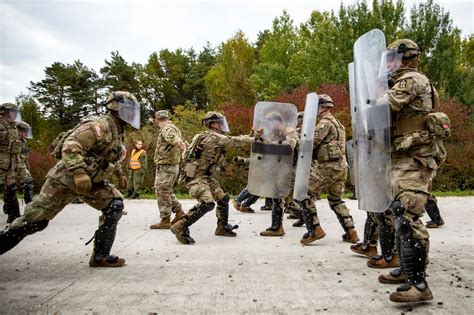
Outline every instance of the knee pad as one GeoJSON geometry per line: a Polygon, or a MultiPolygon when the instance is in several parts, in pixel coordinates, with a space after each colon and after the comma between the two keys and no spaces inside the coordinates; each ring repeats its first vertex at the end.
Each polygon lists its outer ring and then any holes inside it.
{"type": "Polygon", "coordinates": [[[223,198],[221,200],[217,201],[217,203],[219,206],[223,206],[228,204],[230,200],[230,198],[228,194],[225,194],[223,198]]]}
{"type": "Polygon", "coordinates": [[[122,199],[112,199],[109,204],[108,208],[106,209],[110,209],[113,212],[122,212],[122,211],[124,208],[124,204],[122,199]]]}
{"type": "Polygon", "coordinates": [[[405,209],[403,205],[399,200],[395,200],[390,204],[389,208],[392,212],[394,217],[397,217],[402,216],[406,209],[405,209]]]}
{"type": "Polygon", "coordinates": [[[106,218],[105,222],[105,226],[106,225],[116,224],[119,221],[123,214],[124,205],[122,199],[112,199],[110,202],[108,207],[102,210],[102,211],[106,218]]]}

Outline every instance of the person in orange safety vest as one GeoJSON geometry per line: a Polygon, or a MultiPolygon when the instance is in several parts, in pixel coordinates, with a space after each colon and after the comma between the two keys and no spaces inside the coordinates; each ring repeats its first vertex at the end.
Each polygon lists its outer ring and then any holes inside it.
{"type": "Polygon", "coordinates": [[[128,166],[129,171],[127,191],[128,191],[127,197],[129,198],[138,199],[139,195],[138,191],[143,183],[145,174],[147,167],[147,156],[146,152],[143,148],[143,141],[137,140],[134,145],[134,149],[132,150],[130,160],[128,166]]]}

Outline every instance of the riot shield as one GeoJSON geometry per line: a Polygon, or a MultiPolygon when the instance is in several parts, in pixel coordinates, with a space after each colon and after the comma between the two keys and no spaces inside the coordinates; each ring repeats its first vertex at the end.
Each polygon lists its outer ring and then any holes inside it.
{"type": "MultiPolygon", "coordinates": [[[[357,165],[357,154],[353,153],[354,144],[352,139],[347,142],[346,149],[346,153],[349,166],[349,170],[350,182],[354,187],[354,194],[357,198],[358,194],[358,177],[357,168],[354,166],[357,165]]],[[[348,65],[349,83],[350,100],[351,116],[351,124],[353,138],[356,135],[357,131],[355,111],[356,98],[356,94],[354,72],[354,61],[348,65]]]]}
{"type": "Polygon", "coordinates": [[[353,132],[354,146],[354,166],[357,176],[356,188],[359,208],[366,211],[377,212],[382,212],[387,209],[391,201],[390,168],[391,155],[390,148],[390,129],[391,121],[389,104],[384,100],[383,95],[388,89],[387,77],[379,77],[379,70],[381,69],[382,55],[386,48],[385,37],[382,31],[375,29],[361,36],[354,44],[354,71],[355,103],[351,112],[353,116],[352,121],[356,128],[353,132]]]}
{"type": "Polygon", "coordinates": [[[289,144],[283,144],[289,132],[294,132],[296,126],[297,110],[293,104],[270,102],[258,102],[255,107],[254,113],[253,126],[254,130],[263,129],[262,140],[253,142],[251,148],[249,167],[248,184],[248,189],[251,194],[263,197],[282,199],[289,195],[291,188],[291,177],[293,173],[293,150],[289,144]]]}
{"type": "Polygon", "coordinates": [[[319,104],[318,103],[318,95],[315,93],[311,93],[306,95],[306,101],[303,119],[303,123],[300,135],[299,149],[295,175],[295,182],[293,194],[293,198],[296,200],[301,201],[308,198],[308,190],[311,168],[313,148],[314,135],[319,104]]]}

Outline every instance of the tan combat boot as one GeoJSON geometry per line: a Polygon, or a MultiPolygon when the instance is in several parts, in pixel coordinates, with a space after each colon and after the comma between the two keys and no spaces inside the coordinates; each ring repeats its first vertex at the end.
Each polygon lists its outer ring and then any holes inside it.
{"type": "Polygon", "coordinates": [[[195,241],[190,238],[188,238],[185,234],[184,228],[185,220],[186,219],[181,219],[176,223],[172,225],[170,229],[171,231],[176,237],[178,241],[184,244],[193,244],[194,242],[195,241]]]}
{"type": "Polygon", "coordinates": [[[342,237],[343,241],[353,243],[357,243],[359,240],[359,238],[356,230],[353,226],[352,228],[348,228],[347,234],[346,232],[342,237]]]}
{"type": "Polygon", "coordinates": [[[373,268],[395,268],[400,267],[400,263],[398,254],[394,254],[396,255],[393,255],[391,260],[387,261],[384,257],[380,255],[372,257],[371,259],[367,261],[367,263],[368,267],[373,268]]]}
{"type": "Polygon", "coordinates": [[[182,209],[178,209],[175,213],[175,215],[172,221],[171,220],[171,225],[175,224],[176,223],[180,220],[185,217],[185,213],[182,209]]]}
{"type": "Polygon", "coordinates": [[[243,212],[244,213],[255,213],[255,211],[250,207],[246,207],[248,206],[241,205],[239,211],[243,212]]]}
{"type": "Polygon", "coordinates": [[[317,227],[313,227],[313,232],[311,236],[310,233],[305,233],[303,237],[300,241],[300,243],[305,244],[303,245],[309,244],[319,239],[321,239],[326,236],[326,234],[324,230],[322,229],[320,225],[315,226],[317,227]]]}
{"type": "Polygon", "coordinates": [[[231,201],[233,206],[237,211],[241,211],[240,208],[241,207],[237,201],[238,200],[232,199],[231,201]]]}
{"type": "Polygon", "coordinates": [[[397,268],[393,270],[388,274],[378,276],[378,279],[380,283],[389,284],[401,284],[405,283],[406,279],[406,277],[402,270],[399,268],[397,268]]]}
{"type": "Polygon", "coordinates": [[[363,243],[356,243],[358,244],[351,245],[350,248],[352,251],[358,254],[369,257],[370,258],[377,255],[378,254],[377,250],[377,246],[368,245],[365,249],[363,246],[363,243]]]}
{"type": "Polygon", "coordinates": [[[394,302],[418,302],[432,300],[433,296],[431,291],[427,284],[424,289],[419,289],[414,285],[405,284],[396,289],[398,290],[390,294],[390,300],[394,302]]]}
{"type": "Polygon", "coordinates": [[[285,232],[283,228],[283,227],[282,223],[278,228],[274,230],[274,229],[269,228],[264,231],[263,231],[259,234],[262,236],[281,236],[285,235],[285,232]]]}
{"type": "Polygon", "coordinates": [[[232,231],[226,230],[221,222],[218,222],[217,225],[215,232],[215,235],[219,236],[234,237],[237,235],[236,233],[232,231]]]}
{"type": "Polygon", "coordinates": [[[120,267],[124,266],[125,262],[125,259],[110,255],[110,256],[99,261],[96,261],[94,257],[95,257],[95,252],[94,250],[89,261],[89,266],[92,267],[120,267]]]}
{"type": "Polygon", "coordinates": [[[171,225],[170,218],[168,215],[168,217],[162,218],[160,223],[155,224],[151,225],[150,224],[150,229],[170,229],[171,225]]]}

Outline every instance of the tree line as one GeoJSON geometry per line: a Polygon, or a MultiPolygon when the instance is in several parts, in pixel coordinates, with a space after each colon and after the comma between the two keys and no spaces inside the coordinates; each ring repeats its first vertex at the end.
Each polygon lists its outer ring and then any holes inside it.
{"type": "Polygon", "coordinates": [[[18,95],[17,102],[21,107],[24,120],[31,123],[36,137],[33,145],[43,149],[60,131],[73,127],[82,117],[103,113],[104,109],[100,104],[111,90],[126,90],[136,95],[142,106],[143,117],[158,109],[169,109],[174,113],[178,107],[201,113],[213,109],[225,111],[234,116],[234,123],[248,126],[248,115],[240,115],[236,108],[243,112],[249,111],[258,100],[276,100],[301,89],[317,90],[326,85],[337,86],[345,90],[348,82],[347,64],[353,60],[353,44],[359,36],[374,28],[379,28],[386,34],[387,44],[398,38],[410,38],[419,44],[422,50],[421,70],[430,78],[445,100],[451,99],[460,103],[470,119],[468,129],[472,131],[474,98],[474,35],[461,38],[461,31],[455,27],[449,13],[432,0],[419,3],[408,9],[401,0],[373,0],[370,5],[364,0],[352,5],[341,4],[337,12],[313,11],[307,20],[297,26],[286,11],[274,19],[270,28],[259,32],[256,42],[250,42],[242,31],[237,31],[231,38],[215,47],[209,43],[198,52],[194,48],[164,49],[150,54],[146,63],[142,64],[125,60],[118,51],[113,51],[98,72],[77,60],[71,64],[56,62],[45,68],[43,80],[30,83],[27,94],[18,95]]]}

